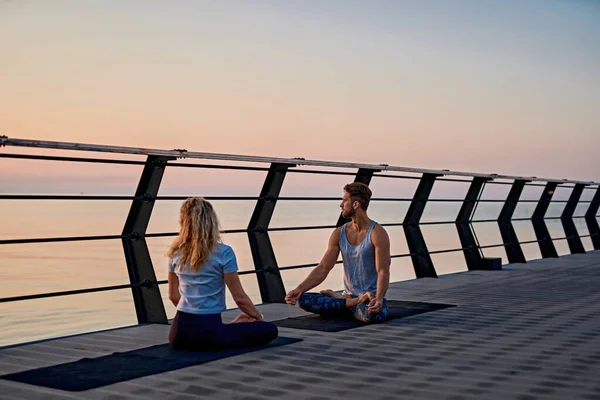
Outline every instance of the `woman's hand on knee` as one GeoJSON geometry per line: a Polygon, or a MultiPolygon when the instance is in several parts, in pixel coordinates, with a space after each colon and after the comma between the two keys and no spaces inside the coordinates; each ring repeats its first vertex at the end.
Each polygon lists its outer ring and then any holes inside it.
{"type": "Polygon", "coordinates": [[[240,313],[231,323],[239,323],[252,322],[256,321],[255,319],[244,313],[240,313]]]}

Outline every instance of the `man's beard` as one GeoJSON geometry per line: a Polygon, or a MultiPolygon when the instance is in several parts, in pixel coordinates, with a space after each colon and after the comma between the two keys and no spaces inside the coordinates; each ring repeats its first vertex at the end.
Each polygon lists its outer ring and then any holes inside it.
{"type": "Polygon", "coordinates": [[[351,218],[355,213],[354,209],[346,212],[342,211],[342,216],[345,218],[351,218]]]}

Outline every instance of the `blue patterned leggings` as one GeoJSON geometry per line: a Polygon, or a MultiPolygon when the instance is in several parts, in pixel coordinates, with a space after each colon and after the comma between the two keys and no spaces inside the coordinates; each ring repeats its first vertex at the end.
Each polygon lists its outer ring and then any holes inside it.
{"type": "Polygon", "coordinates": [[[352,317],[360,321],[368,323],[375,322],[380,322],[384,321],[388,314],[388,308],[386,300],[384,299],[382,310],[377,314],[368,313],[368,303],[362,303],[350,308],[346,308],[346,299],[332,297],[318,293],[307,292],[301,295],[299,302],[299,306],[305,311],[327,316],[352,317]]]}

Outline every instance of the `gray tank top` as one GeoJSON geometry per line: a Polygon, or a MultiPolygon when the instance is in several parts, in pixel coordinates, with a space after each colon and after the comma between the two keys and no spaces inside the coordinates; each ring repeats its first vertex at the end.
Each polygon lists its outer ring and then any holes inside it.
{"type": "Polygon", "coordinates": [[[357,296],[368,291],[376,295],[377,288],[377,280],[378,276],[375,263],[375,253],[371,238],[372,231],[376,223],[373,220],[365,238],[362,242],[355,246],[351,245],[348,240],[346,234],[346,224],[342,227],[339,244],[342,255],[344,271],[344,292],[357,296]]]}

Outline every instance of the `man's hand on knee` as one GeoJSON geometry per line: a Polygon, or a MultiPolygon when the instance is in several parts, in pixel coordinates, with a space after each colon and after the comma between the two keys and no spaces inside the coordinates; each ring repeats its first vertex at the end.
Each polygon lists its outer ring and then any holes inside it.
{"type": "Polygon", "coordinates": [[[384,299],[373,296],[369,303],[368,308],[369,313],[373,314],[377,314],[382,311],[383,305],[383,300],[384,299]]]}
{"type": "Polygon", "coordinates": [[[288,293],[285,298],[286,303],[292,305],[296,305],[297,302],[302,294],[303,294],[299,289],[295,288],[288,293]]]}

